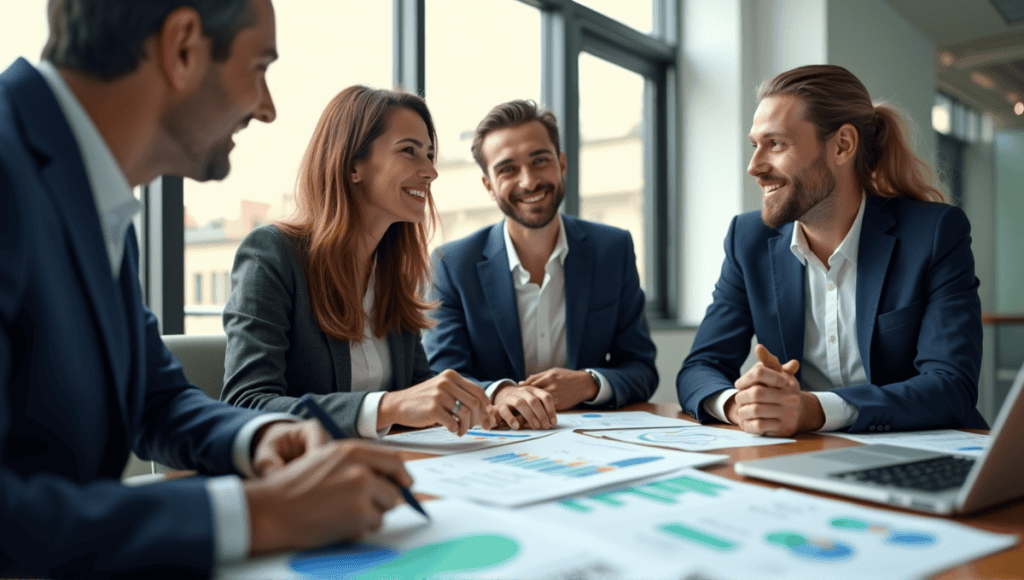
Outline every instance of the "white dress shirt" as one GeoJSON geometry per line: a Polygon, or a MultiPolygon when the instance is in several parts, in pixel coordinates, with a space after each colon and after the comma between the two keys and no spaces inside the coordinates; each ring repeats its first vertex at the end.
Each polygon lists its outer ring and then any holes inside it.
{"type": "Polygon", "coordinates": [[[393,379],[389,346],[386,337],[380,338],[373,335],[372,312],[375,294],[375,280],[376,258],[373,265],[363,303],[367,319],[364,329],[363,340],[356,342],[350,341],[351,379],[351,391],[371,391],[362,401],[357,422],[357,431],[362,438],[378,439],[390,432],[390,426],[380,430],[376,429],[379,407],[384,391],[393,379]]]}
{"type": "MultiPolygon", "coordinates": [[[[556,244],[546,264],[544,277],[540,285],[530,282],[530,273],[523,266],[508,231],[507,218],[503,221],[502,229],[518,307],[526,377],[553,368],[565,368],[568,363],[566,329],[566,304],[564,263],[569,250],[561,215],[557,216],[559,227],[556,244]]],[[[601,373],[594,371],[600,381],[598,394],[586,403],[603,404],[612,398],[611,386],[601,373]]],[[[494,383],[487,388],[487,395],[493,400],[494,392],[501,386],[517,384],[513,379],[504,379],[494,383]]]]}
{"type": "MultiPolygon", "coordinates": [[[[51,62],[43,61],[38,64],[37,68],[50,87],[69,125],[79,148],[100,221],[113,277],[117,280],[123,259],[125,238],[129,224],[141,207],[140,202],[134,198],[129,182],[97,128],[51,62]]],[[[245,558],[249,551],[251,531],[243,485],[239,476],[230,475],[207,479],[206,489],[210,499],[213,519],[215,563],[219,564],[245,558]]],[[[254,476],[250,453],[252,438],[260,427],[269,422],[282,420],[295,421],[297,417],[283,413],[267,413],[246,423],[236,436],[232,449],[234,464],[237,470],[247,476],[254,476]]]]}
{"type": "MultiPolygon", "coordinates": [[[[829,258],[827,268],[810,249],[800,222],[794,225],[790,248],[795,257],[805,266],[805,322],[801,382],[801,389],[812,392],[818,399],[824,412],[825,421],[820,431],[833,431],[847,427],[856,421],[858,409],[831,391],[836,388],[868,382],[858,347],[856,320],[856,287],[858,254],[866,197],[862,192],[861,204],[857,215],[845,238],[829,258]]],[[[724,409],[728,399],[736,393],[737,389],[727,389],[705,400],[705,410],[720,420],[727,422],[724,409]]]]}

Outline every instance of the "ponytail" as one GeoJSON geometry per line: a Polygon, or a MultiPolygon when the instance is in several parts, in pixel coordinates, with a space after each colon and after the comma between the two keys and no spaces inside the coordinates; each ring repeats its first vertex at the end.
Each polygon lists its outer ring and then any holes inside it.
{"type": "Polygon", "coordinates": [[[818,140],[823,142],[832,136],[844,125],[848,124],[854,127],[859,137],[855,171],[861,185],[868,194],[886,198],[905,197],[928,201],[945,202],[945,195],[933,185],[930,167],[912,151],[904,135],[902,115],[889,104],[873,105],[867,90],[857,77],[844,68],[833,65],[809,65],[784,72],[764,82],[758,92],[759,99],[778,94],[788,94],[800,97],[804,103],[806,119],[815,125],[818,140]]]}
{"type": "Polygon", "coordinates": [[[901,115],[895,108],[885,103],[874,105],[874,114],[873,119],[875,127],[874,143],[867,145],[866,150],[873,150],[874,155],[869,154],[861,157],[857,164],[857,173],[865,187],[878,196],[887,198],[908,197],[925,201],[946,202],[945,195],[933,185],[932,172],[928,165],[913,152],[904,134],[901,115]],[[863,163],[873,157],[874,164],[863,163]]]}

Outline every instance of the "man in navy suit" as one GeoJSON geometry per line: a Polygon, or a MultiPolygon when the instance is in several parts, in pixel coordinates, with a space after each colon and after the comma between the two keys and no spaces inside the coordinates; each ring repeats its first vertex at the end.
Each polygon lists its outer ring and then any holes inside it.
{"type": "Polygon", "coordinates": [[[436,249],[433,258],[433,298],[440,303],[435,313],[438,325],[425,333],[424,344],[433,371],[453,369],[484,386],[499,414],[511,428],[551,428],[556,422],[556,412],[580,405],[609,409],[647,400],[657,387],[658,377],[654,362],[656,350],[649,336],[632,239],[627,231],[558,214],[558,208],[564,196],[565,155],[560,150],[556,120],[551,112],[539,110],[533,102],[517,100],[496,106],[478,125],[471,150],[483,173],[482,182],[507,219],[436,249]]]}
{"type": "Polygon", "coordinates": [[[713,299],[676,381],[683,410],[701,421],[724,420],[752,433],[785,436],[804,431],[884,432],[894,430],[987,426],[976,409],[982,338],[981,317],[968,220],[961,209],[942,203],[943,195],[926,180],[927,168],[908,147],[897,111],[885,104],[874,105],[861,81],[840,66],[805,66],[781,74],[763,84],[749,137],[754,149],[748,170],[763,190],[762,210],[735,217],[725,242],[726,257],[713,299]],[[740,371],[755,334],[759,362],[741,376],[740,371]]]}
{"type": "Polygon", "coordinates": [[[269,0],[128,2],[117,0],[50,0],[51,34],[38,67],[19,58],[0,78],[0,577],[205,577],[218,564],[274,550],[306,548],[356,537],[379,526],[382,514],[399,500],[398,484],[412,483],[397,456],[362,444],[335,442],[316,424],[285,415],[260,415],[214,401],[190,384],[160,339],[157,321],[140,299],[137,238],[130,221],[140,208],[130,189],[166,173],[215,180],[227,175],[233,134],[253,119],[270,123],[276,116],[263,73],[276,56],[273,10],[269,0]],[[118,481],[131,449],[141,457],[219,477],[196,477],[128,488],[118,481]]]}

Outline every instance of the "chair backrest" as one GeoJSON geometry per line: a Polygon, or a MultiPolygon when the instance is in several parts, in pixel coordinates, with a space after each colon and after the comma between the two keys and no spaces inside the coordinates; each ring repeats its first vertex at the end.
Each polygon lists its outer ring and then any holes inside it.
{"type": "MultiPolygon", "coordinates": [[[[224,362],[226,346],[226,337],[223,333],[215,335],[163,335],[162,340],[172,354],[181,362],[186,378],[201,389],[213,399],[219,399],[224,379],[224,362]]],[[[156,462],[142,461],[132,452],[122,478],[132,484],[135,480],[142,481],[150,481],[144,477],[140,478],[133,477],[150,473],[159,474],[169,472],[171,468],[156,462]]]]}
{"type": "Polygon", "coordinates": [[[223,333],[214,335],[165,335],[161,338],[172,354],[181,362],[185,376],[191,382],[203,390],[206,394],[215,399],[219,399],[223,384],[226,337],[223,333]]]}

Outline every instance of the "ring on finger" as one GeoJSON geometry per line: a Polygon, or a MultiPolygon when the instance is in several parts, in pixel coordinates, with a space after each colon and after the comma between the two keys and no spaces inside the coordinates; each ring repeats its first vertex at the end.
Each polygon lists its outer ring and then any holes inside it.
{"type": "Polygon", "coordinates": [[[462,402],[459,400],[457,398],[452,409],[451,414],[454,416],[456,416],[463,406],[462,402]]]}

